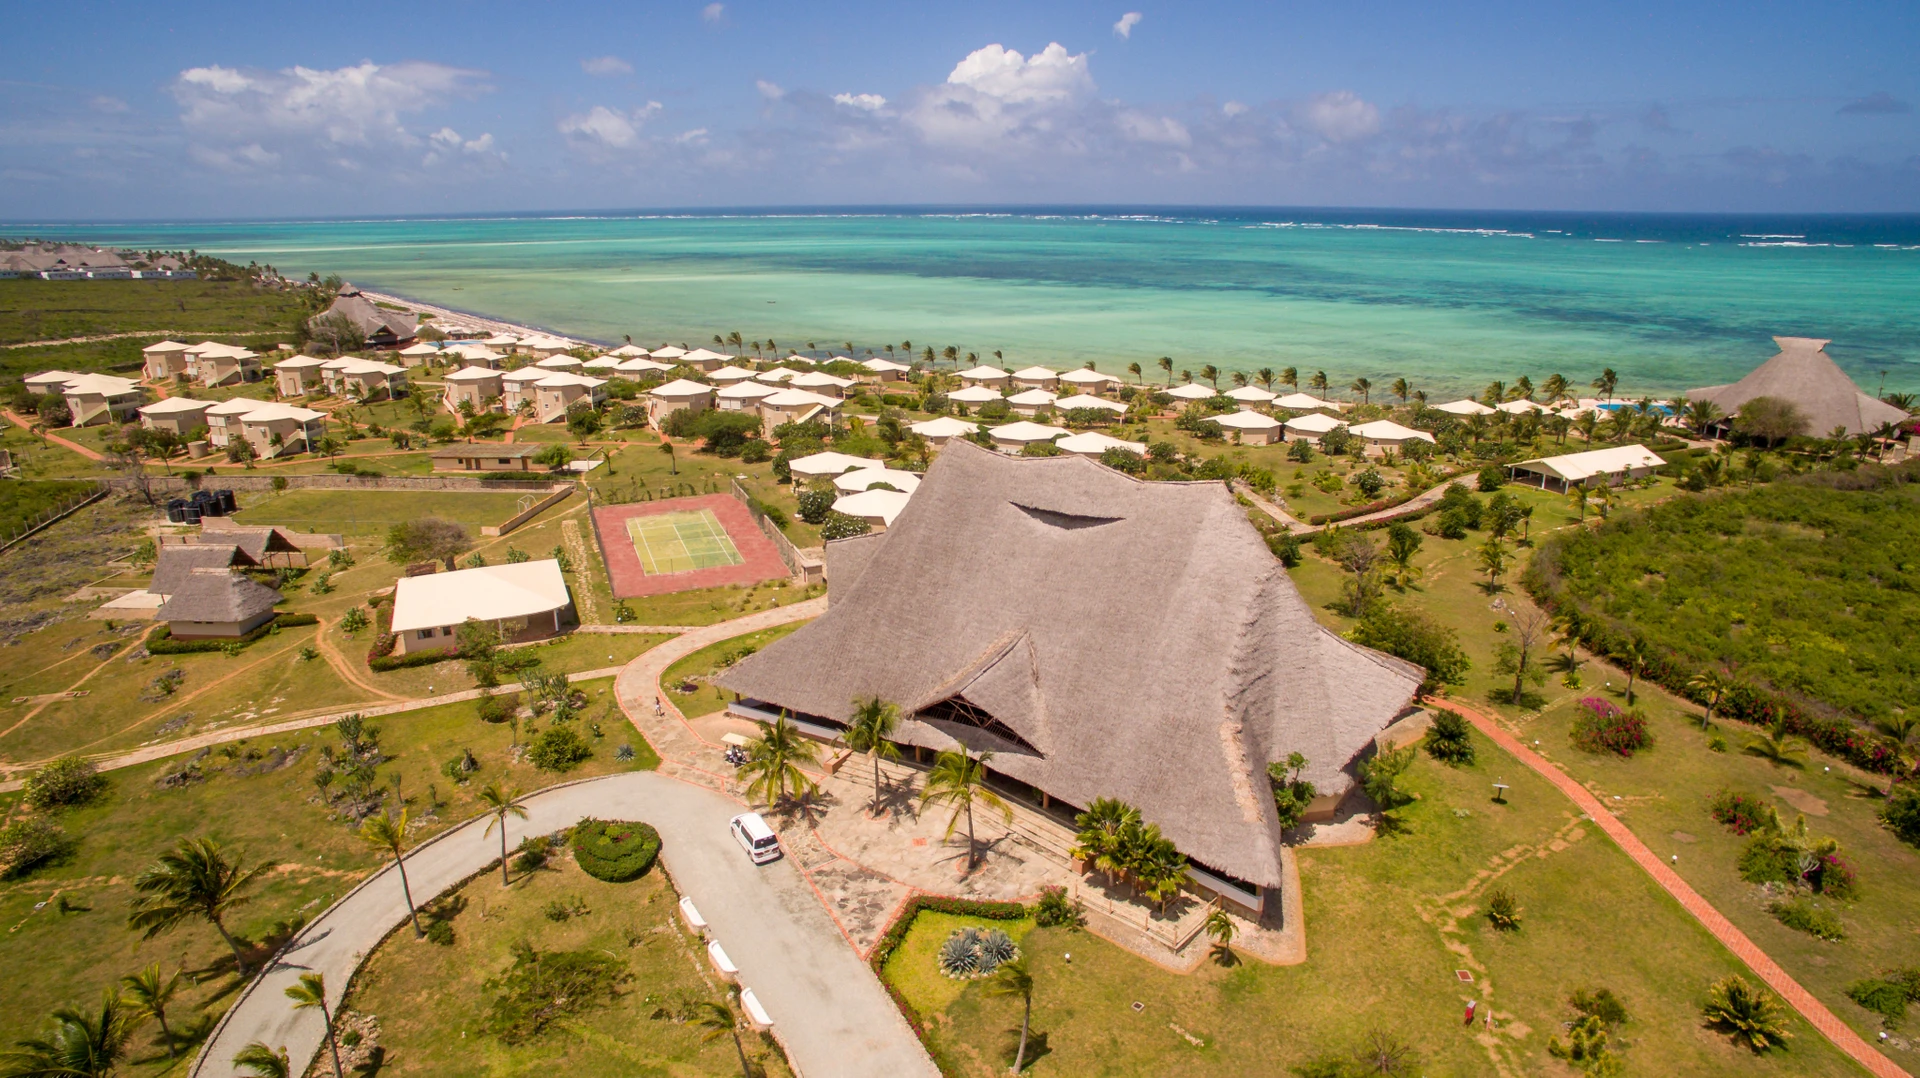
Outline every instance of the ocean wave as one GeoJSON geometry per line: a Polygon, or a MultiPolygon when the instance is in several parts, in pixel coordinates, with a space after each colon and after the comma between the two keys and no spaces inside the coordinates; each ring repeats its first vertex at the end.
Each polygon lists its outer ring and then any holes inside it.
{"type": "Polygon", "coordinates": [[[1804,234],[1740,234],[1740,238],[1762,240],[1802,240],[1806,238],[1804,234]]]}

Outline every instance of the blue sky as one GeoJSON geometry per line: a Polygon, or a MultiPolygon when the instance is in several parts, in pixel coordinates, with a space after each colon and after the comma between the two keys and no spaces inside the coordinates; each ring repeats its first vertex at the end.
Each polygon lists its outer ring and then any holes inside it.
{"type": "Polygon", "coordinates": [[[14,220],[484,212],[688,206],[913,203],[1114,203],[1776,211],[1920,211],[1920,4],[1908,3],[1196,3],[726,3],[705,4],[23,4],[9,6],[10,64],[0,81],[0,217],[14,220]]]}

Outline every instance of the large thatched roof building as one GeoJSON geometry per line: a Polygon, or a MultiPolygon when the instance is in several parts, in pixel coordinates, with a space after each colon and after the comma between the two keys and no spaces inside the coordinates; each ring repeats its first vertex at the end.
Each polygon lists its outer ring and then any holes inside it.
{"type": "Polygon", "coordinates": [[[1781,352],[1734,384],[1697,388],[1686,393],[1689,400],[1710,400],[1731,417],[1743,405],[1757,397],[1774,397],[1790,402],[1809,420],[1807,434],[1822,438],[1841,427],[1850,435],[1876,431],[1884,424],[1906,421],[1908,414],[1865,393],[1823,351],[1829,340],[1793,337],[1773,337],[1781,352]]]}
{"type": "Polygon", "coordinates": [[[374,346],[392,346],[413,339],[418,331],[419,316],[411,312],[394,311],[379,307],[351,284],[343,284],[328,309],[315,317],[315,321],[336,315],[343,317],[363,335],[367,344],[374,346]]]}
{"type": "Polygon", "coordinates": [[[1418,667],[1354,645],[1321,627],[1230,493],[1220,483],[1144,483],[1081,457],[1012,458],[955,439],[934,463],[909,505],[886,532],[828,544],[831,609],[820,619],[735,665],[719,683],[743,695],[742,714],[790,710],[799,721],[833,727],[849,718],[855,698],[876,694],[899,705],[906,716],[896,740],[921,747],[995,752],[990,769],[1076,807],[1107,796],[1133,803],[1202,869],[1264,889],[1280,884],[1280,836],[1266,766],[1299,751],[1311,761],[1306,774],[1324,793],[1341,794],[1353,785],[1352,764],[1374,736],[1405,710],[1423,676],[1418,667]]]}

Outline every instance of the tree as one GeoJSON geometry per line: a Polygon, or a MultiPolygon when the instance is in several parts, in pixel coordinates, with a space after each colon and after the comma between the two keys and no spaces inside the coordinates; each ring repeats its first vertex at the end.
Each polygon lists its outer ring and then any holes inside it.
{"type": "Polygon", "coordinates": [[[256,1078],[293,1078],[287,1052],[284,1048],[276,1050],[271,1048],[263,1042],[256,1041],[248,1044],[233,1057],[233,1065],[249,1072],[256,1078]]]}
{"type": "Polygon", "coordinates": [[[1573,502],[1576,508],[1579,520],[1583,521],[1590,497],[1590,490],[1585,484],[1577,484],[1568,493],[1569,500],[1573,502]]]}
{"type": "Polygon", "coordinates": [[[818,786],[799,766],[804,762],[813,762],[817,757],[817,744],[806,739],[783,712],[773,724],[759,722],[760,737],[748,745],[746,763],[741,766],[741,776],[749,778],[748,794],[771,806],[793,794],[810,793],[818,786]]]}
{"type": "Polygon", "coordinates": [[[1742,750],[1745,754],[1765,759],[1776,767],[1802,768],[1808,749],[1807,742],[1788,731],[1786,720],[1784,716],[1775,719],[1766,733],[1751,735],[1742,750]]]}
{"type": "Polygon", "coordinates": [[[1364,404],[1370,403],[1370,392],[1372,385],[1370,378],[1361,377],[1354,380],[1350,386],[1351,391],[1362,395],[1364,404]]]}
{"type": "Polygon", "coordinates": [[[1807,434],[1811,422],[1793,402],[1777,397],[1761,396],[1750,399],[1741,406],[1733,421],[1733,430],[1747,437],[1773,445],[1795,436],[1807,434]]]}
{"type": "Polygon", "coordinates": [[[473,540],[466,527],[456,522],[429,516],[397,523],[389,529],[383,549],[384,556],[391,562],[402,565],[422,561],[435,560],[444,562],[447,571],[454,571],[457,557],[471,549],[473,540]]]}
{"type": "Polygon", "coordinates": [[[241,948],[224,924],[225,915],[253,901],[253,890],[275,865],[267,861],[245,868],[237,851],[231,860],[215,838],[184,839],[134,880],[135,895],[128,921],[130,928],[143,931],[149,940],[195,918],[203,918],[215,927],[234,955],[238,972],[244,977],[249,973],[241,948]]]}
{"type": "Polygon", "coordinates": [[[1206,364],[1201,368],[1200,375],[1211,383],[1216,392],[1218,388],[1217,384],[1220,371],[1214,364],[1206,364]]]}
{"type": "Polygon", "coordinates": [[[1873,726],[1881,733],[1893,741],[1900,765],[1893,770],[1889,786],[1899,782],[1901,774],[1912,772],[1915,766],[1916,748],[1920,746],[1920,717],[1908,711],[1883,718],[1873,720],[1873,726]]]}
{"type": "Polygon", "coordinates": [[[1172,358],[1164,355],[1157,360],[1157,364],[1165,373],[1169,384],[1171,384],[1174,362],[1172,358]]]}
{"type": "Polygon", "coordinates": [[[533,463],[547,467],[553,471],[559,471],[565,468],[575,459],[573,450],[567,444],[555,442],[542,447],[532,458],[533,463]]]}
{"type": "Polygon", "coordinates": [[[1396,567],[1396,584],[1403,589],[1420,575],[1420,570],[1411,563],[1424,542],[1421,534],[1404,522],[1396,521],[1387,528],[1387,543],[1386,552],[1389,559],[1396,567]]]}
{"type": "Polygon", "coordinates": [[[296,984],[288,986],[284,993],[293,1003],[294,1010],[318,1009],[322,1015],[336,1078],[345,1078],[334,1029],[333,1016],[325,997],[326,992],[323,974],[315,971],[301,974],[296,984]]]}
{"type": "Polygon", "coordinates": [[[1236,933],[1236,928],[1231,918],[1224,909],[1216,907],[1208,915],[1203,923],[1203,929],[1215,942],[1212,951],[1213,957],[1222,965],[1234,965],[1234,954],[1231,948],[1231,942],[1236,933]]]}
{"type": "Polygon", "coordinates": [[[1541,387],[1541,395],[1547,403],[1551,404],[1563,398],[1570,387],[1568,380],[1560,374],[1556,373],[1546,378],[1541,387]]]}
{"type": "Polygon", "coordinates": [[[873,811],[878,813],[881,787],[879,761],[883,756],[890,760],[899,758],[899,750],[890,739],[894,733],[900,718],[899,710],[897,706],[876,696],[854,700],[855,708],[848,725],[845,740],[851,750],[868,754],[872,763],[874,786],[873,811]]]}
{"type": "Polygon", "coordinates": [[[136,1015],[110,990],[104,993],[97,1010],[64,1007],[52,1013],[54,1029],[48,1037],[19,1040],[13,1050],[0,1055],[0,1076],[7,1078],[108,1078],[129,1056],[129,1043],[138,1023],[136,1015]]]}
{"type": "Polygon", "coordinates": [[[1591,387],[1601,392],[1604,398],[1610,402],[1618,384],[1618,373],[1611,368],[1605,368],[1600,375],[1590,383],[1591,387]]]}
{"type": "Polygon", "coordinates": [[[1489,579],[1487,591],[1491,592],[1499,590],[1499,579],[1505,572],[1509,564],[1511,551],[1498,536],[1490,536],[1477,549],[1477,557],[1480,567],[1489,574],[1489,579]]]}
{"type": "Polygon", "coordinates": [[[1763,989],[1755,987],[1738,975],[1729,975],[1711,985],[1702,1013],[1709,1023],[1730,1033],[1736,1041],[1744,1043],[1757,1054],[1782,1046],[1790,1035],[1785,1028],[1785,1017],[1774,997],[1763,989]]]}
{"type": "Polygon", "coordinates": [[[1687,683],[1687,687],[1699,696],[1705,698],[1705,711],[1700,723],[1702,729],[1711,729],[1713,713],[1727,693],[1733,686],[1732,680],[1724,673],[1717,669],[1709,668],[1693,676],[1687,683]]]}
{"type": "Polygon", "coordinates": [[[658,451],[669,457],[671,475],[677,475],[677,459],[674,445],[663,433],[661,444],[658,451]]]}
{"type": "Polygon", "coordinates": [[[403,887],[403,894],[416,937],[423,937],[425,933],[421,925],[416,908],[411,898],[410,885],[403,857],[409,812],[403,807],[396,818],[382,812],[364,819],[359,835],[371,845],[391,853],[398,869],[403,887]]]}
{"type": "Polygon", "coordinates": [[[1628,681],[1626,689],[1626,702],[1630,706],[1635,703],[1634,685],[1645,663],[1645,655],[1643,646],[1638,638],[1630,638],[1624,648],[1613,657],[1624,666],[1628,675],[1628,681]]]}
{"type": "Polygon", "coordinates": [[[183,975],[179,970],[170,975],[163,975],[159,963],[153,963],[136,974],[123,977],[121,998],[125,1006],[137,1014],[154,1018],[160,1028],[161,1039],[166,1048],[169,1058],[174,1058],[177,1050],[166,1016],[166,1011],[182,986],[183,975]]]}
{"type": "Polygon", "coordinates": [[[1141,364],[1137,362],[1131,362],[1126,369],[1128,372],[1134,376],[1137,382],[1143,381],[1143,369],[1141,364]]]}
{"type": "Polygon", "coordinates": [[[522,820],[528,819],[528,811],[519,801],[522,791],[517,787],[503,789],[497,781],[488,784],[479,791],[478,797],[491,817],[482,838],[491,834],[497,823],[500,833],[502,878],[504,888],[510,884],[507,839],[507,820],[510,816],[522,820]]]}
{"type": "Polygon", "coordinates": [[[586,401],[581,401],[569,409],[566,415],[566,424],[570,432],[584,445],[590,437],[601,429],[604,423],[601,413],[586,401]]]}
{"type": "Polygon", "coordinates": [[[1095,798],[1087,809],[1075,817],[1076,843],[1070,855],[1090,863],[1112,881],[1123,871],[1122,838],[1130,829],[1137,829],[1141,822],[1140,810],[1119,800],[1106,798],[1095,798]]]}
{"type": "Polygon", "coordinates": [[[1018,1075],[1024,1068],[1025,1053],[1029,1037],[1032,998],[1034,983],[1029,965],[1024,957],[1001,963],[983,990],[989,997],[1018,999],[1024,1005],[1020,1039],[1011,1073],[1018,1075]]]}
{"type": "Polygon", "coordinates": [[[725,1035],[731,1035],[744,1078],[752,1078],[752,1073],[747,1060],[739,1033],[739,1020],[732,1008],[724,1002],[703,1000],[693,1003],[693,1023],[703,1030],[702,1040],[709,1043],[725,1035]]]}
{"type": "Polygon", "coordinates": [[[1497,649],[1495,672],[1502,675],[1510,675],[1514,678],[1509,703],[1522,707],[1525,685],[1544,683],[1545,674],[1535,657],[1544,640],[1549,621],[1545,615],[1530,609],[1517,609],[1512,612],[1506,639],[1497,649]]]}
{"type": "Polygon", "coordinates": [[[1445,686],[1463,683],[1470,668],[1470,660],[1460,645],[1455,630],[1414,608],[1387,603],[1377,603],[1346,636],[1355,643],[1378,650],[1416,664],[1426,671],[1420,691],[1428,694],[1440,691],[1445,686]]]}
{"type": "Polygon", "coordinates": [[[1330,382],[1324,369],[1316,372],[1309,378],[1308,386],[1323,397],[1328,389],[1330,382]]]}
{"type": "Polygon", "coordinates": [[[942,751],[927,776],[920,800],[923,805],[944,804],[954,806],[944,836],[950,839],[963,813],[966,820],[968,844],[967,870],[971,871],[976,865],[976,848],[973,807],[976,802],[996,811],[1010,824],[1013,816],[1011,808],[985,784],[986,764],[994,754],[986,751],[975,758],[963,749],[942,751]]]}
{"type": "Polygon", "coordinates": [[[1687,425],[1697,433],[1704,436],[1712,425],[1724,416],[1720,407],[1712,401],[1701,399],[1688,402],[1683,414],[1687,425]]]}

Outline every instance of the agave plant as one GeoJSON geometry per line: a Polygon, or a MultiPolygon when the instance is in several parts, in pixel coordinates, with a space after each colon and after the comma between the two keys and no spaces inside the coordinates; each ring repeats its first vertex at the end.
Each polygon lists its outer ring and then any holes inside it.
{"type": "Polygon", "coordinates": [[[1737,1042],[1744,1042],[1756,1053],[1763,1053],[1775,1047],[1782,1047],[1789,1036],[1779,1005],[1771,994],[1751,984],[1738,975],[1731,975],[1712,984],[1703,1011],[1708,1024],[1729,1032],[1737,1042]]]}
{"type": "Polygon", "coordinates": [[[978,934],[976,929],[968,928],[954,932],[942,945],[939,954],[939,963],[941,970],[946,976],[957,979],[975,977],[981,970],[981,957],[978,945],[978,934]]]}
{"type": "Polygon", "coordinates": [[[990,971],[1018,956],[1018,949],[1008,934],[1001,929],[990,929],[981,936],[979,950],[985,971],[990,971]]]}

